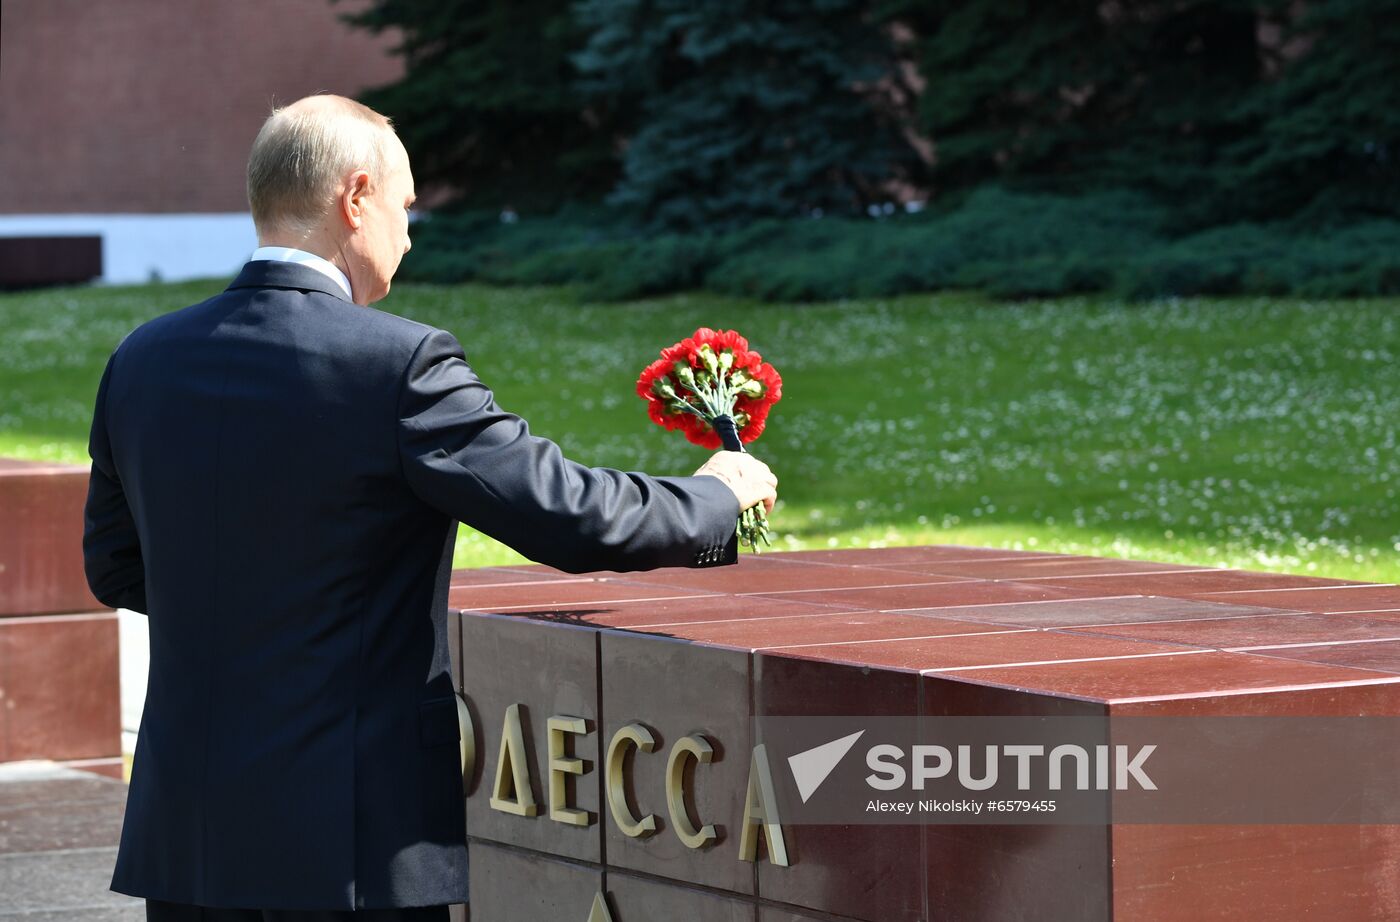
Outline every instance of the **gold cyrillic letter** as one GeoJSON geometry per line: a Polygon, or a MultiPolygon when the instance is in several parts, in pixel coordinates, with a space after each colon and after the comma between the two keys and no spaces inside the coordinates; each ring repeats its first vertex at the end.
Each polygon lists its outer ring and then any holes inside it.
{"type": "Polygon", "coordinates": [[[693,849],[702,847],[716,840],[717,836],[715,827],[711,824],[704,824],[697,830],[691,822],[685,805],[684,773],[687,756],[693,756],[699,764],[708,764],[713,760],[714,749],[703,736],[686,736],[676,741],[670,750],[666,772],[666,791],[669,814],[676,834],[686,846],[693,849]]]}
{"type": "Polygon", "coordinates": [[[589,913],[586,922],[613,922],[613,918],[608,908],[604,895],[601,891],[596,894],[589,913]]]}
{"type": "Polygon", "coordinates": [[[620,728],[611,739],[606,756],[606,785],[608,802],[613,817],[620,830],[629,837],[646,837],[656,832],[656,818],[654,814],[648,814],[640,819],[633,816],[627,804],[626,780],[623,769],[628,748],[635,747],[642,752],[651,753],[656,744],[651,733],[642,725],[634,723],[620,728]]]}
{"type": "Polygon", "coordinates": [[[760,744],[753,748],[740,840],[740,856],[742,860],[757,861],[757,842],[759,835],[763,835],[770,863],[786,868],[789,864],[783,831],[778,814],[775,791],[764,745],[760,744]]]}
{"type": "Polygon", "coordinates": [[[575,808],[568,804],[567,787],[567,775],[582,775],[586,772],[585,760],[567,755],[565,734],[583,735],[587,733],[585,719],[562,716],[551,716],[547,723],[549,794],[549,815],[552,820],[572,825],[587,826],[593,821],[588,811],[575,808]]]}
{"type": "Polygon", "coordinates": [[[460,760],[462,771],[464,789],[469,784],[475,768],[476,754],[476,746],[474,724],[463,694],[457,693],[456,698],[459,724],[460,744],[460,760]]]}
{"type": "Polygon", "coordinates": [[[492,795],[489,801],[490,808],[503,812],[523,816],[532,817],[538,815],[538,807],[533,797],[520,718],[520,705],[516,703],[507,708],[503,724],[502,737],[492,795]]]}

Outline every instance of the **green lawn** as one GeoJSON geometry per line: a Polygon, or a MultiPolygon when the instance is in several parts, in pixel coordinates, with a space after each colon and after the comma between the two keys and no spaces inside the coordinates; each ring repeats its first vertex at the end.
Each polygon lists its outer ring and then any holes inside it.
{"type": "MultiPolygon", "coordinates": [[[[398,286],[385,308],[453,331],[497,399],[584,463],[670,474],[691,473],[707,453],[651,425],[632,387],[638,372],[661,348],[703,325],[738,328],[783,373],[785,394],[755,450],[779,473],[781,498],[774,520],[779,548],[958,543],[1132,557],[1400,582],[1400,452],[1400,301],[1199,300],[1128,304],[1092,298],[1006,304],[966,295],[923,295],[880,301],[771,306],[700,294],[624,304],[579,304],[563,289],[398,286]]],[[[143,320],[205,297],[220,286],[209,283],[63,290],[0,296],[0,455],[83,461],[94,388],[106,357],[122,335],[143,320]]],[[[514,553],[464,528],[458,547],[459,566],[518,560],[514,553]]]]}

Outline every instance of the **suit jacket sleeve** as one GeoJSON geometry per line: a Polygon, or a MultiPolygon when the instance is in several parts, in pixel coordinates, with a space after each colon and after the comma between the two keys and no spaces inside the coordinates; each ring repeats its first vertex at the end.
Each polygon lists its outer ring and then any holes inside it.
{"type": "Polygon", "coordinates": [[[92,459],[88,494],[85,507],[83,544],[86,579],[95,597],[108,607],[128,609],[143,613],[147,611],[144,564],[139,536],[113,458],[106,425],[106,397],[116,355],[115,351],[106,366],[98,388],[89,443],[89,453],[92,459]]]}
{"type": "Polygon", "coordinates": [[[531,434],[524,420],[497,407],[491,391],[473,373],[455,336],[436,330],[420,341],[401,382],[398,426],[400,458],[408,485],[425,503],[505,543],[531,559],[571,572],[647,569],[664,566],[709,566],[737,561],[736,521],[740,507],[731,490],[714,476],[660,477],[581,465],[566,458],[554,442],[531,434]]]}

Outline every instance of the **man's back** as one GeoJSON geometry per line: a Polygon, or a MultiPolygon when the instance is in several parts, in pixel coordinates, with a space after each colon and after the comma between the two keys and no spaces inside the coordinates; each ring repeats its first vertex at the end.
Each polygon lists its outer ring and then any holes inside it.
{"type": "Polygon", "coordinates": [[[137,895],[205,906],[327,909],[430,905],[466,901],[466,872],[456,709],[447,653],[445,603],[456,517],[483,529],[539,560],[572,569],[627,569],[733,560],[734,495],[714,478],[657,478],[578,466],[496,406],[446,333],[347,301],[313,268],[256,261],[219,297],[153,321],[132,333],[114,355],[99,391],[92,440],[94,468],[86,543],[90,580],[103,601],[149,612],[151,639],[150,679],[114,888],[137,895]]]}

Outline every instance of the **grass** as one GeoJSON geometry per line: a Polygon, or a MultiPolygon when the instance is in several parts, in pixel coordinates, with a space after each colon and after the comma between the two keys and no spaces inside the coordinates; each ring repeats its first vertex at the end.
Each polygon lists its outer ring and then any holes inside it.
{"type": "MultiPolygon", "coordinates": [[[[453,331],[500,402],[584,463],[664,474],[691,473],[707,453],[651,425],[632,387],[639,370],[663,347],[703,325],[738,328],[782,371],[785,395],[755,449],[779,474],[781,500],[774,519],[779,549],[951,543],[1122,556],[1400,583],[1400,453],[1400,301],[1176,300],[1130,304],[1095,297],[1000,304],[960,293],[806,305],[767,305],[710,295],[683,295],[623,304],[581,304],[568,289],[397,286],[385,308],[453,331]]],[[[92,398],[105,358],[123,334],[144,320],[217,292],[218,282],[175,285],[54,290],[0,296],[0,455],[83,462],[92,398]]],[[[513,552],[464,527],[456,548],[459,567],[519,560],[513,552]]]]}

